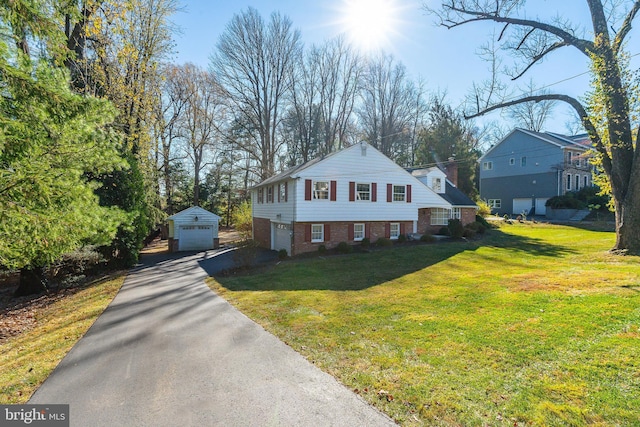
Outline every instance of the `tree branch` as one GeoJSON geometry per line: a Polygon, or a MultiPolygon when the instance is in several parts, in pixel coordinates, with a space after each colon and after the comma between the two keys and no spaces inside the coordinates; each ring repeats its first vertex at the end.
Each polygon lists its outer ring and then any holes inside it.
{"type": "Polygon", "coordinates": [[[636,0],[636,1],[627,15],[624,21],[613,42],[612,46],[613,52],[617,55],[623,43],[625,38],[632,28],[632,22],[635,18],[637,14],[640,10],[640,0],[636,0]]]}
{"type": "Polygon", "coordinates": [[[534,65],[548,54],[557,49],[561,47],[568,46],[567,42],[559,41],[550,46],[539,54],[532,58],[531,62],[518,74],[514,77],[511,78],[512,81],[516,80],[521,77],[534,65]]]}
{"type": "Polygon", "coordinates": [[[472,22],[487,21],[492,21],[502,23],[529,27],[541,30],[554,35],[563,40],[566,45],[570,45],[575,47],[583,53],[588,56],[593,49],[593,43],[588,40],[578,38],[566,31],[556,26],[537,21],[501,16],[498,11],[488,12],[472,10],[462,7],[455,6],[454,1],[450,4],[442,6],[449,11],[463,15],[468,15],[474,18],[464,19],[460,21],[446,20],[442,20],[442,25],[449,29],[472,22]]]}

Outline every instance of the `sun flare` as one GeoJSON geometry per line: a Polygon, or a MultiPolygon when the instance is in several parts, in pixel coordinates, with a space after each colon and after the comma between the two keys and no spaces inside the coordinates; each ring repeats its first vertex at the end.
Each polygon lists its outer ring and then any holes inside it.
{"type": "Polygon", "coordinates": [[[344,0],[342,10],[342,26],[350,41],[355,45],[366,50],[370,50],[384,47],[390,44],[391,36],[396,32],[398,9],[394,0],[344,0]]]}

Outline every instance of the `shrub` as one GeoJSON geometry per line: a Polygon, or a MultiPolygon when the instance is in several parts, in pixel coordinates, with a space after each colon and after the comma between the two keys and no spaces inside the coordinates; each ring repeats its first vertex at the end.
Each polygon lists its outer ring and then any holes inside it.
{"type": "Polygon", "coordinates": [[[325,254],[327,250],[325,245],[320,245],[319,247],[318,245],[318,250],[319,254],[325,254]]]}
{"type": "Polygon", "coordinates": [[[376,241],[376,246],[381,247],[385,247],[392,246],[393,244],[393,243],[390,239],[382,237],[376,241]]]}
{"type": "Polygon", "coordinates": [[[288,256],[287,250],[285,249],[280,249],[278,252],[278,258],[281,260],[283,260],[287,258],[288,256]]]}
{"type": "Polygon", "coordinates": [[[428,234],[424,234],[420,237],[420,241],[423,242],[432,243],[436,241],[435,237],[430,234],[426,233],[428,234]]]}
{"type": "Polygon", "coordinates": [[[242,238],[247,239],[251,238],[252,230],[252,215],[251,202],[245,201],[238,206],[233,212],[233,216],[232,220],[235,228],[242,238]]]}
{"type": "Polygon", "coordinates": [[[491,224],[483,217],[479,215],[476,215],[476,222],[479,223],[484,226],[485,229],[489,229],[492,228],[491,224]]]}
{"type": "Polygon", "coordinates": [[[398,243],[403,243],[407,241],[407,236],[404,234],[400,234],[397,239],[398,243]]]}
{"type": "Polygon", "coordinates": [[[337,247],[337,251],[340,253],[345,254],[351,253],[353,250],[352,246],[351,246],[345,242],[340,242],[337,247]]]}
{"type": "Polygon", "coordinates": [[[469,229],[473,231],[478,234],[484,234],[486,231],[487,227],[482,223],[478,221],[465,225],[465,229],[469,229]]]}
{"type": "Polygon", "coordinates": [[[449,228],[447,227],[441,227],[437,234],[440,235],[449,236],[450,234],[449,228]]]}
{"type": "Polygon", "coordinates": [[[448,227],[450,236],[456,239],[458,239],[462,237],[464,232],[464,228],[462,225],[461,221],[458,219],[449,219],[449,223],[448,227]]]}
{"type": "Polygon", "coordinates": [[[369,248],[371,243],[369,238],[368,237],[364,237],[360,244],[362,248],[369,248]]]}
{"type": "Polygon", "coordinates": [[[475,238],[476,234],[476,231],[470,228],[464,228],[463,231],[463,235],[462,237],[466,238],[471,239],[475,238]]]}
{"type": "Polygon", "coordinates": [[[488,216],[491,215],[491,207],[485,201],[481,200],[480,200],[475,203],[477,204],[479,208],[477,212],[477,215],[483,218],[488,216]]]}
{"type": "Polygon", "coordinates": [[[234,251],[233,256],[234,262],[240,267],[248,267],[254,264],[256,260],[257,256],[258,245],[255,241],[250,239],[246,239],[241,242],[237,245],[237,249],[234,251]]]}
{"type": "Polygon", "coordinates": [[[585,202],[581,201],[576,197],[575,193],[569,193],[559,196],[555,196],[548,199],[545,205],[553,209],[582,209],[586,206],[585,202]]]}

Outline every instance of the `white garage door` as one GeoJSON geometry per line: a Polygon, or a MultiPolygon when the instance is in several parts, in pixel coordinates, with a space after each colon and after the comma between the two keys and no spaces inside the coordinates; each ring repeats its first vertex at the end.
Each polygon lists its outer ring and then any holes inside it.
{"type": "Polygon", "coordinates": [[[524,211],[526,211],[527,215],[531,209],[532,205],[532,201],[531,198],[516,198],[514,199],[513,200],[513,209],[512,213],[515,215],[519,215],[520,214],[524,211]]]}
{"type": "Polygon", "coordinates": [[[179,244],[179,250],[181,251],[204,250],[213,248],[213,231],[214,227],[211,225],[190,225],[186,226],[180,226],[179,244]]]}
{"type": "Polygon", "coordinates": [[[273,238],[273,249],[277,251],[284,249],[287,251],[287,254],[290,254],[291,248],[291,237],[289,227],[287,224],[273,224],[274,229],[273,238]]]}
{"type": "Polygon", "coordinates": [[[537,198],[535,202],[535,214],[538,215],[546,215],[546,207],[545,205],[548,199],[549,198],[537,198]]]}

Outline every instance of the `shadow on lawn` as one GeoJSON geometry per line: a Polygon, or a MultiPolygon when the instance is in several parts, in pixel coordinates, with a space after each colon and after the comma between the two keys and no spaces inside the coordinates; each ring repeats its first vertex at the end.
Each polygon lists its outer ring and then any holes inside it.
{"type": "MultiPolygon", "coordinates": [[[[293,258],[282,262],[265,264],[256,269],[238,272],[232,275],[216,275],[215,278],[221,286],[231,291],[282,291],[315,290],[356,291],[370,288],[421,270],[435,266],[464,252],[474,252],[483,247],[491,247],[507,251],[496,254],[496,259],[491,261],[497,264],[521,263],[520,257],[525,254],[547,257],[558,257],[576,252],[570,248],[551,244],[543,240],[511,235],[497,230],[493,230],[481,239],[468,241],[451,241],[432,244],[399,244],[392,248],[376,249],[368,252],[345,255],[327,255],[310,258],[293,258]]],[[[464,265],[459,265],[451,268],[464,268],[464,265]]]]}

